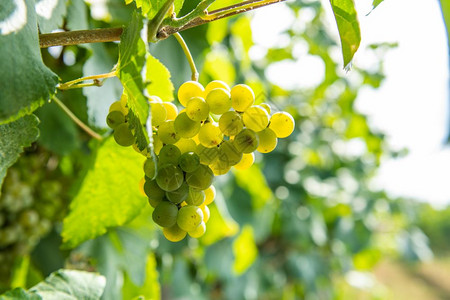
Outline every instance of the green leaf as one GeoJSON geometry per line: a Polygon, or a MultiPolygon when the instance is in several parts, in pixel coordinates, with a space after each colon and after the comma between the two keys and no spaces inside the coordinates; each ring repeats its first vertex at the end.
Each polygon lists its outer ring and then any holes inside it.
{"type": "MultiPolygon", "coordinates": [[[[450,50],[450,1],[446,0],[440,0],[441,9],[445,25],[446,25],[447,39],[448,44],[450,50]]],[[[450,51],[449,49],[449,53],[450,55],[450,51]]]]}
{"type": "Polygon", "coordinates": [[[37,127],[39,121],[37,117],[33,115],[28,115],[16,121],[6,124],[0,126],[0,187],[2,183],[8,168],[13,165],[23,151],[23,148],[31,145],[39,136],[39,131],[37,127]]]}
{"type": "MultiPolygon", "coordinates": [[[[163,5],[167,1],[165,0],[134,0],[137,8],[141,8],[143,15],[146,15],[148,19],[152,19],[163,5]]],[[[183,6],[184,0],[175,0],[174,3],[175,8],[174,12],[177,13],[181,10],[182,6],[183,6]]],[[[129,4],[133,2],[133,0],[125,0],[125,4],[129,4]]]]}
{"type": "Polygon", "coordinates": [[[42,282],[33,287],[28,292],[21,288],[17,288],[0,296],[0,300],[38,300],[42,299],[49,300],[75,300],[79,299],[90,300],[96,300],[101,298],[106,282],[103,276],[93,273],[83,271],[69,270],[62,269],[53,273],[42,282]]]}
{"type": "Polygon", "coordinates": [[[361,39],[359,23],[357,18],[357,14],[355,9],[353,0],[330,0],[333,11],[336,21],[339,32],[341,43],[343,56],[344,66],[345,70],[349,68],[351,61],[360,44],[361,39]]]}
{"type": "Polygon", "coordinates": [[[144,67],[146,50],[144,41],[140,38],[140,31],[143,25],[142,18],[137,12],[135,12],[131,22],[122,35],[120,44],[119,45],[119,58],[117,71],[117,75],[121,82],[125,90],[128,97],[128,105],[134,112],[144,125],[142,121],[148,118],[149,105],[143,93],[144,85],[141,73],[142,68],[144,67]]]}
{"type": "Polygon", "coordinates": [[[148,55],[146,65],[146,79],[149,83],[147,86],[147,90],[150,95],[155,95],[160,97],[164,101],[173,101],[174,99],[173,93],[174,87],[170,79],[171,75],[168,69],[157,59],[151,55],[148,55]]]}
{"type": "Polygon", "coordinates": [[[376,8],[377,6],[383,2],[383,0],[373,0],[372,6],[373,6],[372,10],[376,8]]]}
{"type": "Polygon", "coordinates": [[[87,15],[88,10],[87,6],[83,0],[71,0],[68,6],[67,11],[67,25],[66,25],[69,30],[79,30],[88,29],[89,25],[88,20],[88,13],[87,15]]]}
{"type": "Polygon", "coordinates": [[[105,278],[103,276],[93,273],[83,271],[71,270],[66,270],[62,269],[53,273],[42,282],[31,288],[30,291],[40,295],[43,299],[50,300],[75,300],[77,299],[92,300],[100,299],[104,289],[106,282],[105,278]]]}
{"type": "Polygon", "coordinates": [[[64,246],[68,248],[72,248],[89,239],[94,238],[105,233],[108,227],[119,226],[124,224],[138,215],[143,207],[147,204],[146,198],[139,192],[139,183],[143,175],[142,169],[144,157],[129,148],[122,147],[116,144],[113,138],[108,138],[98,150],[95,162],[92,167],[87,173],[77,195],[73,200],[70,206],[70,212],[64,220],[62,235],[64,246]]]}
{"type": "Polygon", "coordinates": [[[138,149],[142,151],[148,147],[149,145],[149,139],[147,134],[140,120],[136,114],[134,113],[132,109],[131,108],[128,114],[128,121],[129,127],[133,132],[133,134],[135,138],[138,149]]]}
{"type": "Polygon", "coordinates": [[[119,46],[119,62],[117,71],[117,75],[123,86],[128,99],[127,104],[130,110],[129,115],[129,127],[133,130],[137,145],[140,150],[144,150],[149,144],[150,139],[143,125],[149,122],[151,125],[151,120],[149,104],[143,93],[144,87],[144,83],[141,74],[145,62],[146,46],[140,35],[140,31],[143,25],[142,18],[137,12],[135,12],[129,25],[125,30],[121,38],[121,42],[119,46]]]}
{"type": "Polygon", "coordinates": [[[48,33],[56,29],[61,28],[65,16],[67,11],[67,0],[58,0],[54,1],[48,0],[37,0],[35,6],[36,13],[37,13],[39,28],[42,33],[48,33]]]}
{"type": "Polygon", "coordinates": [[[54,94],[58,79],[57,75],[45,66],[42,61],[38,39],[37,23],[33,0],[16,1],[10,0],[1,0],[0,5],[0,70],[4,70],[0,73],[0,124],[7,123],[16,120],[25,115],[31,113],[40,106],[54,94]],[[14,3],[23,4],[16,7],[14,3]]]}
{"type": "Polygon", "coordinates": [[[41,299],[43,298],[36,294],[30,293],[25,290],[21,288],[16,288],[13,290],[9,291],[2,295],[0,295],[0,300],[43,300],[41,299]]]}
{"type": "Polygon", "coordinates": [[[143,299],[161,299],[161,295],[159,281],[158,279],[159,275],[157,269],[157,263],[154,254],[147,254],[146,265],[146,269],[145,280],[142,286],[136,286],[127,275],[124,279],[123,296],[124,299],[136,299],[136,297],[143,297],[143,299]]]}

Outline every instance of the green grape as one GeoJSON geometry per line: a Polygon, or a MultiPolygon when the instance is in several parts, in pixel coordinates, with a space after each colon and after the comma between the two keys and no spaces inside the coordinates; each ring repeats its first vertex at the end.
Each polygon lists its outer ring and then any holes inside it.
{"type": "Polygon", "coordinates": [[[224,141],[219,147],[219,153],[218,160],[221,161],[225,165],[230,167],[239,163],[242,158],[243,154],[241,151],[237,150],[237,149],[232,141],[224,141]]]}
{"type": "Polygon", "coordinates": [[[194,121],[189,118],[186,113],[187,112],[180,112],[180,113],[176,118],[174,122],[174,124],[175,130],[180,137],[185,138],[191,138],[196,135],[197,135],[201,127],[201,123],[198,121],[194,121]]]}
{"type": "Polygon", "coordinates": [[[173,191],[177,189],[182,185],[184,177],[181,169],[176,166],[171,164],[167,164],[159,168],[156,177],[156,181],[159,187],[165,191],[173,191]]]}
{"type": "Polygon", "coordinates": [[[152,137],[153,141],[153,149],[154,153],[158,155],[160,151],[163,146],[163,143],[157,133],[153,133],[152,137]]]}
{"type": "Polygon", "coordinates": [[[197,145],[194,140],[182,138],[177,142],[175,144],[180,150],[180,151],[182,154],[188,152],[194,152],[196,149],[197,145]]]}
{"type": "Polygon", "coordinates": [[[188,231],[188,233],[191,237],[195,238],[199,238],[204,235],[206,231],[206,227],[205,222],[202,221],[194,230],[188,231]]]}
{"type": "Polygon", "coordinates": [[[205,88],[204,94],[207,95],[211,90],[216,88],[220,88],[224,89],[229,92],[230,91],[230,87],[224,82],[219,80],[215,80],[208,83],[205,88]]]}
{"type": "Polygon", "coordinates": [[[202,210],[197,206],[189,205],[188,205],[181,207],[180,210],[179,209],[177,219],[176,221],[177,225],[183,230],[188,232],[196,229],[200,224],[202,222],[203,216],[202,210]]]}
{"type": "Polygon", "coordinates": [[[171,120],[163,122],[160,126],[159,124],[158,132],[158,136],[162,143],[167,144],[173,144],[177,142],[180,138],[180,137],[175,130],[174,123],[175,122],[171,120]]]}
{"type": "Polygon", "coordinates": [[[128,124],[126,123],[122,123],[115,128],[114,133],[114,138],[117,144],[118,144],[125,147],[131,146],[135,141],[135,139],[133,135],[131,130],[128,128],[128,124]]]}
{"type": "Polygon", "coordinates": [[[109,108],[109,112],[116,111],[120,111],[125,117],[128,113],[128,109],[125,105],[125,103],[119,100],[120,101],[117,101],[113,102],[109,108]]]}
{"type": "Polygon", "coordinates": [[[199,167],[200,163],[200,159],[198,155],[196,153],[192,152],[186,152],[180,156],[178,163],[180,168],[184,171],[187,172],[192,172],[196,170],[199,167]]]}
{"type": "Polygon", "coordinates": [[[211,204],[214,200],[216,195],[216,191],[214,186],[212,184],[211,186],[204,190],[205,194],[205,201],[203,205],[207,205],[211,204]]]}
{"type": "Polygon", "coordinates": [[[163,104],[166,110],[166,120],[175,120],[175,119],[178,114],[178,110],[175,104],[174,104],[170,102],[164,102],[161,104],[163,104]]]}
{"type": "Polygon", "coordinates": [[[165,196],[165,191],[160,188],[156,181],[157,180],[146,180],[144,184],[144,191],[149,200],[149,204],[153,207],[156,207],[157,204],[162,201],[165,196]]]}
{"type": "Polygon", "coordinates": [[[19,221],[21,226],[30,228],[35,226],[38,225],[39,221],[39,216],[38,212],[34,210],[29,209],[24,211],[20,214],[19,221]]]}
{"type": "Polygon", "coordinates": [[[192,205],[199,206],[203,204],[205,200],[205,193],[204,191],[195,189],[191,187],[189,187],[189,190],[188,195],[185,201],[188,205],[192,205]]]}
{"type": "Polygon", "coordinates": [[[265,109],[270,116],[271,110],[271,106],[267,103],[260,103],[262,104],[258,104],[265,109]]]}
{"type": "Polygon", "coordinates": [[[201,164],[194,172],[186,173],[186,182],[192,187],[201,190],[203,190],[207,188],[211,185],[214,178],[214,175],[212,171],[208,166],[201,164]]]}
{"type": "Polygon", "coordinates": [[[187,233],[187,232],[179,228],[180,227],[176,224],[172,225],[174,226],[168,227],[164,227],[163,230],[163,234],[167,240],[168,240],[172,242],[177,242],[182,240],[186,237],[187,233]]]}
{"type": "Polygon", "coordinates": [[[221,161],[217,159],[212,163],[209,165],[212,171],[215,176],[223,175],[229,172],[231,168],[231,165],[230,165],[226,162],[221,161]]]}
{"type": "Polygon", "coordinates": [[[289,113],[285,112],[278,112],[276,113],[275,113],[271,116],[270,121],[269,128],[273,130],[278,138],[284,138],[288,136],[293,132],[295,124],[295,122],[293,118],[289,113]]]}
{"type": "Polygon", "coordinates": [[[242,158],[241,160],[238,164],[234,165],[235,168],[239,170],[244,170],[250,168],[253,164],[255,160],[255,158],[254,153],[245,153],[242,158]]]}
{"type": "Polygon", "coordinates": [[[262,107],[258,105],[255,105],[250,107],[244,112],[243,117],[243,121],[246,127],[256,132],[260,131],[267,127],[269,123],[269,115],[266,110],[262,107]]]}
{"type": "Polygon", "coordinates": [[[167,111],[163,103],[155,102],[150,102],[151,110],[151,120],[152,126],[158,126],[166,120],[167,115],[167,111]]]}
{"type": "Polygon", "coordinates": [[[231,95],[232,106],[235,110],[239,112],[243,112],[248,108],[253,105],[253,104],[255,100],[255,96],[253,90],[248,86],[244,84],[238,84],[232,88],[230,93],[231,95]]]}
{"type": "Polygon", "coordinates": [[[255,132],[249,129],[243,129],[240,133],[236,135],[233,141],[234,145],[238,151],[245,153],[250,153],[256,150],[258,146],[259,142],[258,137],[255,132]]]}
{"type": "Polygon", "coordinates": [[[167,144],[162,147],[159,153],[159,162],[161,165],[166,164],[170,164],[177,165],[181,154],[181,152],[176,145],[167,144]]]}
{"type": "Polygon", "coordinates": [[[167,199],[176,204],[181,203],[184,201],[188,198],[189,191],[190,189],[188,185],[184,182],[183,183],[177,190],[169,192],[166,192],[166,195],[167,199]]]}
{"type": "Polygon", "coordinates": [[[274,150],[277,144],[277,137],[275,133],[272,129],[268,128],[265,129],[257,133],[259,140],[259,144],[257,150],[258,152],[262,153],[266,153],[270,152],[274,150]]]}
{"type": "Polygon", "coordinates": [[[178,209],[176,205],[168,201],[161,201],[155,208],[152,214],[152,218],[155,223],[162,227],[170,227],[177,223],[178,209]]]}
{"type": "Polygon", "coordinates": [[[156,162],[152,157],[148,157],[144,163],[143,169],[144,169],[145,176],[149,177],[147,178],[153,179],[156,175],[156,162]]]}
{"type": "Polygon", "coordinates": [[[203,124],[198,133],[199,142],[204,146],[210,148],[217,146],[221,143],[223,139],[223,135],[220,129],[216,123],[209,122],[204,124],[203,124]]]}
{"type": "Polygon", "coordinates": [[[186,82],[185,82],[179,87],[178,92],[178,99],[181,105],[185,106],[186,107],[189,100],[194,97],[204,97],[204,89],[202,85],[198,82],[194,81],[188,81],[186,82]]]}
{"type": "Polygon", "coordinates": [[[203,215],[203,222],[206,223],[207,223],[210,217],[210,211],[207,205],[203,204],[200,206],[199,206],[202,211],[203,215]]]}
{"type": "Polygon", "coordinates": [[[186,108],[186,113],[189,118],[194,121],[202,121],[208,118],[209,114],[209,107],[208,103],[206,103],[204,99],[199,97],[192,97],[188,102],[186,108]]]}
{"type": "Polygon", "coordinates": [[[200,163],[205,164],[203,165],[208,165],[210,164],[217,159],[218,153],[218,147],[208,148],[200,144],[196,146],[195,154],[196,152],[200,159],[200,163]]]}
{"type": "Polygon", "coordinates": [[[117,127],[119,125],[124,123],[125,121],[125,117],[121,111],[111,111],[107,116],[106,121],[108,126],[113,129],[117,127]]]}
{"type": "Polygon", "coordinates": [[[219,127],[221,131],[224,135],[230,136],[234,136],[238,134],[243,128],[243,123],[240,114],[234,111],[227,111],[220,117],[219,122],[219,127]]]}
{"type": "Polygon", "coordinates": [[[212,89],[207,95],[206,98],[206,102],[209,106],[211,113],[219,115],[224,113],[228,111],[231,107],[231,98],[229,91],[226,90],[222,88],[214,88],[216,89],[212,89]]]}

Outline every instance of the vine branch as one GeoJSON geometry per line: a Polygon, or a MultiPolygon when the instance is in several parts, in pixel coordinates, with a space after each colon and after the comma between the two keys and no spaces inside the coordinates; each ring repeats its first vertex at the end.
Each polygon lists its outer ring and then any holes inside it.
{"type": "MultiPolygon", "coordinates": [[[[249,0],[233,5],[225,7],[212,11],[208,12],[207,9],[215,0],[204,0],[199,3],[195,9],[185,16],[178,18],[168,18],[163,21],[156,32],[156,40],[160,40],[165,39],[174,33],[198,26],[227,17],[233,16],[272,4],[282,2],[287,0],[249,0]]],[[[45,48],[53,46],[60,46],[75,45],[89,43],[105,42],[120,41],[120,37],[123,32],[123,28],[107,28],[103,29],[98,29],[74,31],[52,33],[39,35],[40,48],[45,48]]]]}

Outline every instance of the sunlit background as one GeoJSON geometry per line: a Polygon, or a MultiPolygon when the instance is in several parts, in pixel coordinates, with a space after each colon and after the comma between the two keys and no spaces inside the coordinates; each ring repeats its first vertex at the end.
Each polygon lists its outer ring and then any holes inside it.
{"type": "MultiPolygon", "coordinates": [[[[384,70],[386,78],[377,90],[365,87],[360,92],[355,105],[357,110],[369,116],[369,122],[374,128],[387,134],[389,144],[397,150],[405,149],[408,153],[405,157],[383,160],[378,175],[373,184],[385,189],[393,196],[406,196],[430,203],[439,208],[450,203],[450,189],[448,182],[450,175],[450,150],[446,145],[449,123],[449,69],[447,41],[445,27],[438,1],[409,0],[407,10],[404,2],[386,0],[372,12],[372,1],[355,1],[358,12],[362,35],[361,45],[354,59],[354,66],[370,68],[374,61],[373,53],[367,50],[368,45],[379,43],[390,43],[398,45],[387,53],[384,59],[384,70]]],[[[255,11],[252,23],[253,37],[256,45],[251,48],[250,54],[253,59],[259,59],[268,48],[289,43],[289,36],[281,33],[293,27],[301,27],[313,17],[314,13],[304,9],[299,19],[295,19],[292,11],[284,5],[275,5],[255,11]],[[274,18],[273,22],[267,22],[267,18],[274,18]]],[[[308,47],[299,43],[293,51],[296,61],[284,61],[272,64],[266,71],[267,78],[283,88],[292,89],[297,86],[302,88],[316,85],[323,80],[325,69],[323,61],[315,56],[307,54],[308,47]]],[[[328,1],[322,1],[324,9],[327,11],[328,29],[338,42],[339,37],[328,1]]],[[[334,57],[336,61],[341,61],[340,53],[336,52],[334,57]]],[[[342,72],[342,76],[352,77],[352,72],[342,72]]]]}

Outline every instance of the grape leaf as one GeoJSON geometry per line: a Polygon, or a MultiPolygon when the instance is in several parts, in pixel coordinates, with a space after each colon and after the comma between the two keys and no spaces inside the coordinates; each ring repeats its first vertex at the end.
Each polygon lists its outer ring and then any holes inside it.
{"type": "Polygon", "coordinates": [[[373,7],[372,10],[376,8],[377,6],[383,2],[383,0],[373,0],[372,7],[373,7]]]}
{"type": "Polygon", "coordinates": [[[55,88],[58,82],[58,77],[49,69],[43,64],[39,48],[36,13],[33,0],[22,0],[18,1],[8,0],[2,0],[0,3],[0,58],[0,97],[0,124],[7,123],[16,120],[25,115],[29,114],[42,105],[55,93],[55,88]]]}
{"type": "Polygon", "coordinates": [[[128,99],[127,104],[130,110],[129,115],[129,127],[133,130],[137,145],[140,150],[144,150],[149,144],[149,138],[143,125],[147,123],[147,119],[151,121],[149,104],[143,93],[144,87],[144,83],[141,74],[145,62],[146,46],[140,35],[140,31],[143,25],[142,18],[139,14],[135,12],[129,25],[125,30],[121,38],[121,42],[119,46],[119,60],[117,74],[125,90],[128,99]]]}
{"type": "Polygon", "coordinates": [[[143,80],[141,75],[141,71],[144,66],[146,49],[145,48],[145,44],[140,36],[140,31],[143,26],[142,17],[135,12],[128,27],[124,29],[119,46],[119,58],[117,72],[117,76],[120,80],[125,90],[128,97],[128,105],[141,120],[146,120],[148,113],[148,102],[143,94],[144,86],[143,80]]]}
{"type": "Polygon", "coordinates": [[[139,219],[143,219],[146,223],[137,230],[130,228],[129,224],[126,226],[110,230],[107,234],[85,243],[75,250],[84,256],[93,258],[96,267],[100,273],[107,277],[107,282],[103,299],[131,299],[131,297],[123,297],[121,294],[121,286],[116,284],[117,280],[126,276],[134,286],[142,286],[146,280],[146,267],[144,263],[145,258],[150,249],[149,239],[152,235],[154,230],[154,224],[151,220],[151,213],[149,214],[150,209],[145,209],[145,212],[130,223],[134,223],[139,219]]]}
{"type": "Polygon", "coordinates": [[[136,140],[136,144],[139,150],[144,151],[142,150],[146,149],[149,144],[149,139],[147,134],[140,120],[130,108],[130,110],[128,114],[128,120],[129,128],[134,132],[133,134],[136,140]]]}
{"type": "Polygon", "coordinates": [[[88,10],[87,6],[83,0],[71,0],[67,8],[67,25],[66,25],[69,30],[79,30],[88,29],[89,25],[88,24],[88,16],[87,14],[88,10]]]}
{"type": "Polygon", "coordinates": [[[41,299],[43,298],[38,295],[31,293],[30,293],[25,290],[21,288],[15,288],[14,290],[8,291],[4,294],[0,295],[0,300],[43,300],[41,299]]]}
{"type": "Polygon", "coordinates": [[[37,127],[39,120],[35,115],[28,115],[11,123],[0,125],[0,188],[6,175],[7,168],[13,165],[23,151],[23,148],[31,145],[39,136],[39,131],[37,127]]]}
{"type": "Polygon", "coordinates": [[[78,299],[93,300],[100,299],[104,289],[106,282],[105,278],[103,276],[93,273],[75,270],[66,270],[62,269],[53,273],[42,282],[31,288],[30,291],[39,295],[44,299],[67,300],[78,299]]]}
{"type": "Polygon", "coordinates": [[[39,28],[42,33],[48,33],[52,31],[61,27],[63,23],[63,20],[67,12],[67,0],[37,0],[35,6],[36,13],[37,13],[39,28]]]}
{"type": "Polygon", "coordinates": [[[170,79],[171,75],[168,69],[157,59],[151,55],[148,55],[146,65],[146,79],[149,83],[147,86],[147,90],[150,95],[155,95],[160,97],[164,101],[173,101],[174,99],[173,93],[174,87],[170,79]]]}
{"type": "MultiPolygon", "coordinates": [[[[142,12],[148,19],[152,19],[167,0],[134,0],[137,8],[141,8],[142,12]]],[[[175,0],[174,3],[175,8],[174,12],[177,13],[181,10],[182,6],[183,6],[184,0],[175,0]]],[[[133,0],[125,0],[125,4],[129,4],[133,2],[133,0]]]]}
{"type": "Polygon", "coordinates": [[[355,9],[353,0],[330,0],[333,11],[336,21],[339,32],[340,37],[343,56],[344,66],[345,70],[349,68],[351,61],[360,44],[361,39],[359,23],[357,18],[357,14],[355,9]]]}
{"type": "Polygon", "coordinates": [[[61,269],[49,275],[44,281],[39,283],[28,291],[21,288],[17,288],[0,296],[0,300],[37,300],[41,299],[52,300],[73,300],[77,299],[94,300],[100,299],[104,289],[106,282],[103,276],[93,273],[82,271],[61,269]]]}
{"type": "Polygon", "coordinates": [[[99,148],[93,166],[88,171],[82,183],[79,191],[70,206],[70,212],[63,221],[62,237],[65,248],[72,248],[89,239],[94,238],[105,233],[108,227],[119,226],[124,224],[137,216],[146,204],[146,199],[139,191],[139,184],[143,173],[142,169],[144,157],[129,148],[122,147],[116,144],[113,138],[108,138],[99,148]]]}
{"type": "Polygon", "coordinates": [[[258,256],[258,250],[254,240],[253,229],[250,225],[245,225],[242,229],[238,237],[234,240],[233,245],[233,252],[235,259],[233,266],[233,270],[236,275],[239,275],[245,272],[254,262],[258,256]]]}

